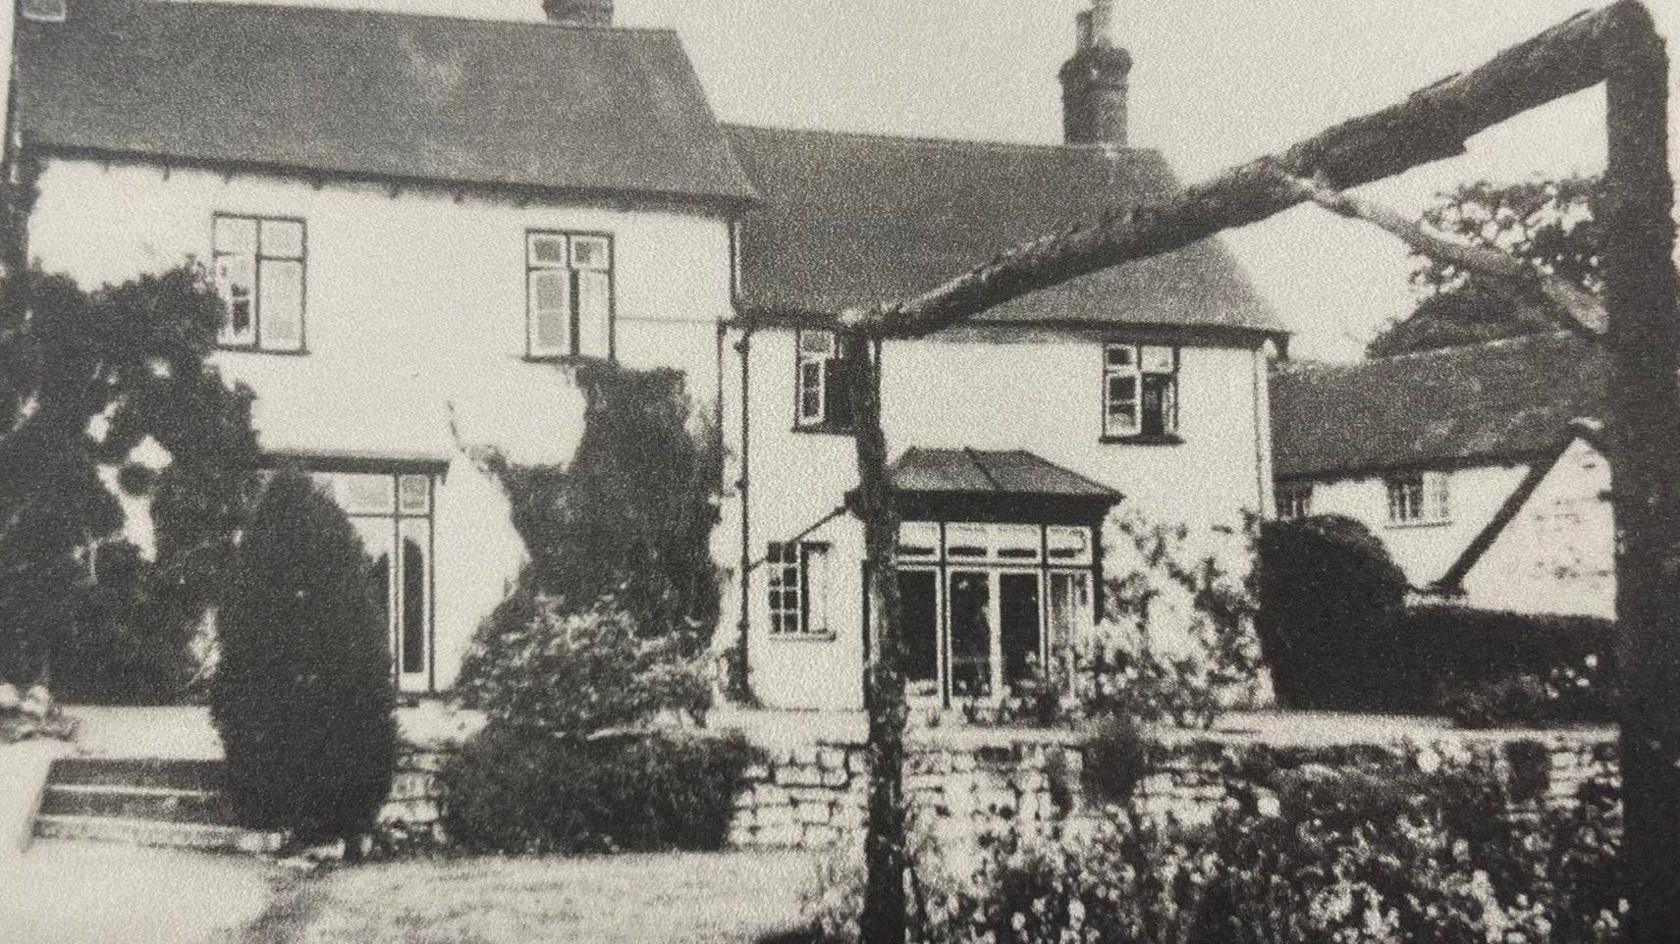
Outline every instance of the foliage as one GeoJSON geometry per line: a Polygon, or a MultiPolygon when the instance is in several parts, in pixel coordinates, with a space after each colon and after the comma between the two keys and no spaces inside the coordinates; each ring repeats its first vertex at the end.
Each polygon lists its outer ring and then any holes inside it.
{"type": "MultiPolygon", "coordinates": [[[[1469,244],[1499,249],[1531,264],[1537,271],[1562,278],[1595,293],[1601,289],[1600,248],[1602,229],[1593,214],[1602,189],[1599,178],[1575,175],[1553,180],[1537,179],[1499,185],[1482,179],[1437,195],[1437,203],[1424,212],[1425,223],[1469,244]]],[[[1546,312],[1549,304],[1528,287],[1465,272],[1451,262],[1419,255],[1412,277],[1413,284],[1428,294],[1411,315],[1387,327],[1367,346],[1367,357],[1382,357],[1556,329],[1557,321],[1546,312]]]]}
{"type": "Polygon", "coordinates": [[[1155,525],[1134,515],[1115,519],[1112,527],[1125,539],[1108,558],[1113,574],[1106,584],[1106,618],[1088,644],[1074,648],[1069,669],[1077,702],[1086,717],[1130,716],[1149,723],[1168,718],[1181,727],[1209,727],[1232,702],[1254,696],[1261,666],[1260,650],[1254,634],[1255,605],[1248,583],[1254,520],[1241,533],[1217,528],[1205,536],[1212,543],[1193,549],[1189,528],[1155,525]]]}
{"type": "Polygon", "coordinates": [[[741,737],[680,737],[663,734],[624,734],[595,739],[543,737],[494,719],[447,764],[441,775],[448,796],[443,822],[450,839],[468,851],[525,854],[560,854],[677,849],[716,850],[725,844],[734,810],[734,798],[746,767],[762,758],[741,737]]]}
{"type": "Polygon", "coordinates": [[[302,838],[356,835],[369,829],[392,784],[396,745],[392,672],[385,625],[370,589],[369,562],[350,523],[334,502],[301,474],[283,471],[271,480],[237,552],[228,591],[217,620],[223,654],[210,690],[211,714],[225,748],[228,792],[243,821],[252,826],[291,829],[302,838]]]}
{"type": "Polygon", "coordinates": [[[520,588],[480,625],[460,672],[456,688],[465,706],[481,709],[506,728],[525,730],[535,737],[583,737],[603,730],[646,723],[667,712],[677,712],[702,721],[710,704],[710,689],[702,661],[686,654],[693,648],[682,635],[641,636],[632,616],[609,599],[581,612],[565,606],[562,601],[520,588]]]}
{"type": "Polygon", "coordinates": [[[1151,768],[1151,745],[1135,715],[1119,714],[1101,721],[1087,743],[1085,781],[1097,801],[1108,804],[1123,803],[1130,799],[1151,768]]]}
{"type": "Polygon", "coordinates": [[[719,610],[719,583],[709,547],[721,469],[721,446],[715,431],[703,425],[698,434],[690,430],[691,407],[680,371],[665,369],[638,371],[604,363],[579,367],[577,377],[587,397],[585,431],[571,464],[565,468],[515,466],[499,458],[495,464],[514,507],[513,519],[533,559],[521,581],[529,590],[582,612],[610,596],[644,636],[674,636],[697,652],[712,637],[719,610]]]}
{"type": "Polygon", "coordinates": [[[250,391],[228,388],[207,361],[221,315],[220,303],[198,268],[183,267],[86,293],[62,276],[19,271],[3,287],[7,303],[0,315],[0,360],[8,377],[0,394],[0,477],[9,485],[0,495],[0,573],[0,678],[25,679],[45,675],[54,664],[78,686],[81,698],[163,700],[177,696],[190,673],[186,642],[218,593],[234,531],[249,505],[256,444],[250,425],[250,391]],[[114,536],[124,521],[115,496],[99,476],[100,466],[121,467],[120,489],[153,497],[159,559],[137,563],[121,549],[113,553],[112,584],[96,588],[96,549],[114,536]],[[118,665],[142,673],[106,692],[92,684],[97,667],[118,665]],[[147,466],[136,461],[149,450],[164,457],[147,466]]]}
{"type": "Polygon", "coordinates": [[[1591,721],[1603,723],[1615,720],[1612,684],[1596,652],[1589,652],[1576,662],[1567,661],[1552,668],[1546,676],[1528,672],[1467,682],[1449,682],[1443,685],[1438,710],[1451,717],[1460,728],[1535,727],[1558,723],[1591,721]]]}
{"type": "Polygon", "coordinates": [[[1358,521],[1333,514],[1265,522],[1260,531],[1254,581],[1259,608],[1257,622],[1259,640],[1278,697],[1292,708],[1363,708],[1371,705],[1371,688],[1390,684],[1381,657],[1409,587],[1402,571],[1394,564],[1383,544],[1358,521]]]}
{"type": "MultiPolygon", "coordinates": [[[[1246,944],[1371,942],[1375,944],[1484,944],[1488,941],[1567,944],[1605,944],[1617,940],[1620,878],[1615,864],[1621,827],[1607,770],[1585,781],[1575,803],[1533,811],[1535,783],[1508,779],[1491,760],[1472,758],[1428,772],[1381,762],[1336,769],[1306,763],[1275,772],[1203,826],[1145,814],[1135,805],[1112,808],[1095,824],[1043,830],[1012,823],[983,840],[983,857],[972,875],[946,879],[923,892],[927,906],[913,914],[912,941],[1010,944],[1084,942],[1155,944],[1246,944]],[[1254,800],[1261,790],[1277,797],[1272,809],[1263,810],[1254,800]]],[[[844,928],[818,910],[814,915],[830,940],[848,940],[844,928]]]]}

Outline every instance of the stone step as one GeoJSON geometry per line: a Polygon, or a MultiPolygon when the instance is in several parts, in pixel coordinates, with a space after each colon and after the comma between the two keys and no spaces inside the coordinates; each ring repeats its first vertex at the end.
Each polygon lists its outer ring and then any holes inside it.
{"type": "Polygon", "coordinates": [[[109,758],[67,757],[54,760],[49,775],[49,783],[63,785],[104,785],[134,787],[149,787],[214,792],[220,789],[224,780],[224,766],[222,761],[145,758],[109,758]]]}
{"type": "Polygon", "coordinates": [[[48,815],[98,816],[125,819],[216,825],[237,825],[237,820],[225,798],[218,792],[160,787],[96,784],[70,784],[48,783],[40,812],[48,815]]]}
{"type": "Polygon", "coordinates": [[[233,826],[162,822],[152,820],[126,819],[102,816],[43,815],[36,818],[35,832],[36,838],[113,842],[151,847],[182,848],[210,851],[252,854],[273,853],[281,847],[282,836],[278,833],[249,830],[233,826]]]}

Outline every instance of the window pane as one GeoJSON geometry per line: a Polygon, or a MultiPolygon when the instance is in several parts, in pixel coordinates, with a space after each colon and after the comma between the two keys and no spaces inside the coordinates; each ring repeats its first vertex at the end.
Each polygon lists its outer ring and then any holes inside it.
{"type": "Polygon", "coordinates": [[[1005,685],[1010,685],[1027,679],[1034,665],[1041,667],[1040,585],[1038,572],[1001,572],[997,577],[999,594],[1000,644],[1005,685]]]}
{"type": "Polygon", "coordinates": [[[611,355],[611,299],[610,276],[607,272],[578,272],[578,309],[579,341],[577,353],[605,358],[611,355]]]}
{"type": "Polygon", "coordinates": [[[531,346],[533,353],[544,354],[566,353],[570,350],[571,335],[569,311],[570,305],[570,272],[566,270],[532,270],[529,285],[531,346]]]}
{"type": "Polygon", "coordinates": [[[301,348],[303,341],[303,263],[291,261],[264,261],[262,265],[260,284],[261,345],[267,349],[293,351],[301,348]]]}
{"type": "Polygon", "coordinates": [[[1170,347],[1154,346],[1143,346],[1140,351],[1140,367],[1143,371],[1153,373],[1171,373],[1175,371],[1174,349],[1170,347]]]}
{"type": "Polygon", "coordinates": [[[383,474],[337,474],[333,477],[335,498],[347,514],[374,514],[391,515],[394,505],[394,489],[392,476],[383,474]]]}
{"type": "Polygon", "coordinates": [[[991,641],[993,630],[991,613],[990,575],[983,572],[953,571],[949,578],[950,675],[953,694],[958,697],[983,697],[991,694],[991,641]]]}
{"type": "Polygon", "coordinates": [[[824,391],[825,361],[804,361],[799,364],[799,418],[801,422],[814,423],[822,422],[824,415],[824,391]]]}
{"type": "Polygon", "coordinates": [[[1049,556],[1052,560],[1066,562],[1080,562],[1089,561],[1091,557],[1090,531],[1086,528],[1054,526],[1047,529],[1047,540],[1049,551],[1049,556]]]}
{"type": "Polygon", "coordinates": [[[912,521],[900,523],[898,552],[901,556],[920,557],[937,557],[939,542],[939,527],[937,523],[912,521]]]}
{"type": "Polygon", "coordinates": [[[571,263],[575,268],[591,270],[604,271],[610,269],[610,242],[606,237],[592,236],[572,236],[571,241],[571,263]]]}
{"type": "Polygon", "coordinates": [[[1049,619],[1049,648],[1053,655],[1083,640],[1091,617],[1089,575],[1082,573],[1052,572],[1050,576],[1049,619]]]}
{"type": "Polygon", "coordinates": [[[395,537],[390,519],[370,518],[352,519],[352,525],[362,541],[365,552],[372,562],[370,573],[370,589],[377,606],[381,621],[389,635],[393,631],[391,617],[394,612],[393,599],[396,589],[393,575],[395,560],[392,550],[395,537]]]}
{"type": "Polygon", "coordinates": [[[1135,401],[1137,394],[1137,377],[1132,375],[1115,375],[1108,378],[1107,386],[1108,398],[1111,409],[1116,405],[1128,403],[1135,401]]]}
{"type": "Polygon", "coordinates": [[[406,514],[425,514],[429,511],[430,499],[430,477],[423,475],[403,475],[400,480],[400,510],[406,514]]]}
{"type": "Polygon", "coordinates": [[[281,257],[295,259],[301,259],[304,255],[304,230],[301,222],[284,220],[263,220],[261,224],[261,238],[260,251],[265,258],[281,257]]]}
{"type": "Polygon", "coordinates": [[[219,216],[214,218],[213,249],[215,253],[255,254],[257,244],[256,231],[256,221],[248,218],[228,217],[219,216]]]}
{"type": "Polygon", "coordinates": [[[1041,552],[1041,535],[1038,527],[1031,525],[993,525],[992,530],[993,543],[1000,558],[1019,560],[1037,560],[1041,552]]]}
{"type": "Polygon", "coordinates": [[[567,262],[566,238],[560,235],[540,234],[531,234],[528,238],[528,264],[532,266],[565,266],[567,262]]]}
{"type": "Polygon", "coordinates": [[[1107,345],[1105,349],[1105,363],[1111,367],[1128,367],[1134,365],[1136,349],[1131,345],[1107,345]]]}
{"type": "Polygon", "coordinates": [[[987,551],[988,539],[985,526],[977,524],[949,524],[946,529],[947,554],[951,556],[972,557],[984,557],[987,551]]]}
{"type": "Polygon", "coordinates": [[[805,355],[820,356],[832,356],[836,351],[836,337],[833,332],[816,330],[803,330],[798,333],[799,339],[798,343],[800,353],[805,355]]]}
{"type": "Polygon", "coordinates": [[[227,310],[224,323],[219,333],[219,341],[224,344],[249,344],[255,341],[254,273],[253,260],[248,256],[218,256],[215,260],[215,277],[216,287],[227,310]]]}
{"type": "Polygon", "coordinates": [[[917,694],[935,694],[937,690],[939,647],[937,572],[930,570],[917,571],[899,571],[898,576],[901,605],[901,630],[905,653],[904,670],[907,681],[915,685],[917,694]]]}
{"type": "Polygon", "coordinates": [[[825,633],[830,630],[827,610],[829,594],[828,579],[828,561],[827,548],[821,545],[806,545],[802,547],[804,576],[805,631],[811,633],[825,633]]]}
{"type": "Polygon", "coordinates": [[[400,668],[404,675],[424,673],[427,666],[427,632],[429,625],[430,555],[430,522],[423,519],[405,519],[399,523],[401,538],[401,593],[400,668]]]}

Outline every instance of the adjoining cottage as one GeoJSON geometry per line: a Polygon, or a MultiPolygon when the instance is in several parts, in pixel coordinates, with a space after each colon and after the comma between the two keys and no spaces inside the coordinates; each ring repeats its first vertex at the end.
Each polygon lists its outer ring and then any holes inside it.
{"type": "Polygon", "coordinates": [[[1271,387],[1278,514],[1284,517],[1333,512],[1360,520],[1382,539],[1413,585],[1422,592],[1489,609],[1613,617],[1615,587],[1609,469],[1600,432],[1610,367],[1601,342],[1567,333],[1546,333],[1342,365],[1289,365],[1274,372],[1271,387]]]}
{"type": "MultiPolygon", "coordinates": [[[[860,355],[831,331],[839,309],[920,291],[1013,243],[1177,188],[1160,153],[1126,145],[1129,59],[1107,0],[1080,15],[1075,55],[1061,68],[1066,145],[1033,146],[718,125],[674,32],[612,27],[610,0],[544,3],[550,21],[511,23],[372,12],[146,0],[71,0],[65,15],[19,21],[12,139],[40,172],[28,248],[45,268],[97,285],[197,259],[209,268],[230,310],[215,363],[255,391],[259,442],[272,459],[302,462],[332,489],[381,566],[397,679],[405,693],[447,690],[478,622],[502,597],[526,558],[501,488],[482,460],[491,449],[519,463],[565,463],[583,430],[583,400],[571,370],[590,360],[682,369],[698,410],[718,418],[730,456],[714,550],[729,582],[720,639],[746,633],[754,694],[778,707],[859,706],[865,641],[861,531],[845,504],[855,476],[844,374],[860,355]]],[[[1286,333],[1216,239],[1027,296],[931,339],[883,345],[886,425],[906,518],[903,569],[916,688],[928,699],[997,695],[1020,677],[1028,659],[1097,618],[1105,514],[1120,501],[1158,518],[1205,528],[1272,506],[1267,365],[1286,333]]]]}

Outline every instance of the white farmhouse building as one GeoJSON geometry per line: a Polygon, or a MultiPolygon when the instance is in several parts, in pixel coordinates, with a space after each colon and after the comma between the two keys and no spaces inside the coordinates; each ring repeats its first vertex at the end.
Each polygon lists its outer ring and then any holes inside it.
{"type": "MultiPolygon", "coordinates": [[[[697,408],[720,418],[730,456],[715,550],[728,583],[721,642],[746,636],[753,693],[773,707],[859,707],[865,654],[861,527],[845,506],[856,477],[843,374],[856,356],[827,330],[839,309],[923,290],[1016,242],[1177,187],[1159,153],[1125,146],[1129,55],[1115,43],[1108,0],[1081,15],[1077,51],[1063,68],[1066,145],[1035,146],[719,126],[673,32],[611,27],[611,0],[549,0],[550,22],[494,22],[397,14],[150,0],[69,0],[67,16],[19,20],[11,140],[42,168],[28,249],[43,267],[93,286],[197,260],[209,267],[230,307],[219,367],[252,388],[261,447],[319,472],[382,563],[396,671],[405,692],[447,690],[478,622],[501,599],[526,557],[484,449],[523,463],[568,461],[583,428],[583,400],[571,372],[589,359],[683,369],[697,408]]],[[[926,698],[995,693],[1018,677],[1026,660],[1098,615],[1104,516],[1117,504],[1203,528],[1271,507],[1268,359],[1286,337],[1220,243],[1211,242],[1036,293],[927,340],[884,345],[885,420],[906,516],[902,568],[916,687],[926,698]]]]}
{"type": "Polygon", "coordinates": [[[1292,365],[1278,369],[1271,380],[1278,515],[1339,514],[1359,520],[1380,537],[1415,589],[1478,607],[1513,611],[1613,617],[1615,592],[1609,469],[1598,432],[1610,370],[1607,353],[1598,341],[1563,333],[1536,335],[1341,365],[1292,365]]]}

